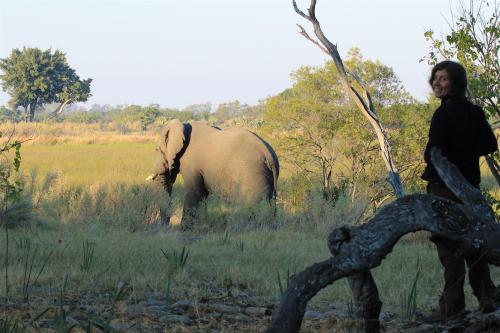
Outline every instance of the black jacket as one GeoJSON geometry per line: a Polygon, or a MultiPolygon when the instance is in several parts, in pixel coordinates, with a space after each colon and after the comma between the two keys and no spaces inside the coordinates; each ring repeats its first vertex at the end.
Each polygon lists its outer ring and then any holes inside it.
{"type": "Polygon", "coordinates": [[[479,186],[480,180],[479,157],[494,152],[498,149],[497,142],[494,134],[485,117],[483,110],[478,106],[471,103],[466,98],[458,99],[450,99],[442,100],[441,106],[435,112],[432,118],[429,133],[429,140],[426,147],[424,155],[425,161],[427,165],[424,172],[421,177],[425,180],[432,183],[442,183],[430,159],[430,149],[436,145],[450,161],[455,164],[468,181],[475,186],[479,186]]]}

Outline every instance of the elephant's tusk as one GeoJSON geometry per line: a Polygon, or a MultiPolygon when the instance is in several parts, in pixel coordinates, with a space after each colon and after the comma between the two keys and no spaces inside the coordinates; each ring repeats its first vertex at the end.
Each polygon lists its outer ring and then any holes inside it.
{"type": "Polygon", "coordinates": [[[155,176],[156,175],[152,174],[146,178],[146,181],[154,180],[155,176]]]}

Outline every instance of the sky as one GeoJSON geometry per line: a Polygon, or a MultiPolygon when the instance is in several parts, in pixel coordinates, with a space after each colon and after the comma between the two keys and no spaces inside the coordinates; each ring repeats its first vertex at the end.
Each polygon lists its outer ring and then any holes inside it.
{"type": "MultiPolygon", "coordinates": [[[[221,103],[238,100],[251,106],[292,86],[290,74],[303,65],[320,66],[330,58],[317,47],[298,34],[296,24],[301,24],[313,35],[310,23],[294,12],[291,0],[24,0],[0,0],[0,58],[8,57],[14,48],[33,47],[64,51],[70,65],[82,79],[92,78],[92,96],[84,106],[89,107],[93,104],[106,104],[115,105],[132,104],[147,105],[152,104],[181,109],[189,105],[211,102],[214,108],[221,103]]],[[[429,52],[429,44],[424,37],[424,31],[431,29],[440,36],[447,33],[451,12],[458,8],[459,0],[318,0],[316,8],[317,17],[327,38],[338,46],[341,57],[345,57],[350,47],[359,47],[365,59],[378,60],[393,68],[410,94],[425,101],[430,91],[426,81],[431,67],[418,61],[429,52]]],[[[0,105],[5,105],[9,97],[3,90],[0,94],[0,105]]],[[[310,1],[297,0],[299,7],[306,11],[310,1]]]]}

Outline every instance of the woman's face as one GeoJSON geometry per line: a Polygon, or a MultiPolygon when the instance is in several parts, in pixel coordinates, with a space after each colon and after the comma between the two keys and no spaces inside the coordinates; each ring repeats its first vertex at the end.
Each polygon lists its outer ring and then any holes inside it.
{"type": "Polygon", "coordinates": [[[450,96],[451,92],[451,82],[449,78],[449,76],[446,70],[442,69],[435,72],[434,78],[432,82],[432,89],[435,96],[440,99],[450,96]]]}

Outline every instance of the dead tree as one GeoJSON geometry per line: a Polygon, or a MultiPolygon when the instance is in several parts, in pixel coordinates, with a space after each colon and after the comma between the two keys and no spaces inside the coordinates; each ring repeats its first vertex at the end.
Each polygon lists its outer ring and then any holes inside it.
{"type": "MultiPolygon", "coordinates": [[[[462,204],[429,194],[415,194],[402,197],[380,209],[375,216],[365,224],[359,227],[345,226],[336,229],[329,235],[328,246],[333,256],[329,259],[311,266],[294,276],[289,287],[285,292],[266,332],[298,332],[300,328],[308,301],[322,289],[337,280],[379,266],[400,238],[407,233],[423,230],[445,237],[461,256],[466,257],[473,256],[500,267],[500,225],[495,223],[494,213],[478,189],[474,188],[460,173],[457,168],[444,157],[437,148],[433,148],[430,156],[439,175],[449,189],[461,200],[462,204]]],[[[376,317],[372,313],[365,317],[365,332],[378,332],[379,324],[377,312],[376,317]]]]}
{"type": "MultiPolygon", "coordinates": [[[[388,172],[388,179],[397,198],[403,197],[404,193],[399,174],[393,159],[390,144],[385,130],[378,116],[369,93],[367,89],[356,74],[348,71],[344,66],[336,45],[330,42],[323,32],[315,12],[316,0],[311,0],[307,15],[297,7],[296,0],[293,0],[293,5],[295,10],[298,14],[312,23],[316,37],[318,38],[319,42],[310,37],[302,26],[298,25],[301,35],[319,47],[322,51],[331,56],[340,75],[342,84],[347,92],[358,108],[365,116],[371,125],[377,137],[379,143],[382,156],[388,172]],[[352,78],[357,83],[358,89],[352,83],[352,78]]],[[[382,304],[378,297],[378,291],[370,271],[366,270],[353,275],[349,277],[349,284],[353,293],[353,298],[355,314],[358,318],[369,316],[371,317],[378,316],[382,304]]]]}
{"type": "Polygon", "coordinates": [[[340,75],[342,84],[356,105],[369,121],[374,130],[380,145],[382,156],[388,171],[388,178],[397,198],[403,196],[403,188],[401,184],[399,173],[395,165],[387,135],[383,126],[378,117],[369,92],[356,74],[348,71],[345,67],[336,46],[327,39],[324,34],[316,17],[315,10],[316,0],[311,0],[307,15],[297,7],[295,0],[293,0],[293,5],[296,12],[313,24],[315,34],[319,40],[319,42],[311,38],[302,26],[298,25],[301,35],[319,47],[322,51],[331,56],[340,75]],[[359,86],[358,90],[352,83],[350,78],[354,79],[359,86]]]}

